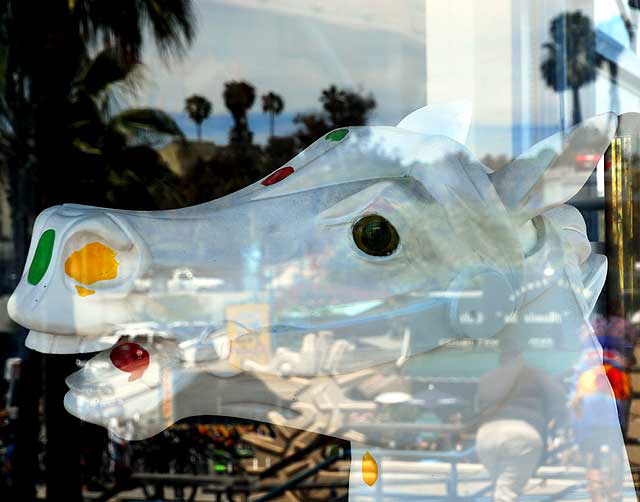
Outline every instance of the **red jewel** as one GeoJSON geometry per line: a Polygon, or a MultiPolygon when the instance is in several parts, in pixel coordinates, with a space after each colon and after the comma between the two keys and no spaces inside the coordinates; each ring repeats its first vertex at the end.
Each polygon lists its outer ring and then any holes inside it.
{"type": "Polygon", "coordinates": [[[279,169],[275,171],[266,178],[261,182],[263,185],[268,186],[276,183],[280,181],[288,176],[294,172],[294,168],[290,166],[286,166],[279,169]]]}
{"type": "Polygon", "coordinates": [[[149,365],[149,353],[142,347],[135,343],[128,342],[115,346],[110,353],[110,361],[120,370],[131,374],[129,381],[133,381],[141,377],[144,372],[149,365]]]}

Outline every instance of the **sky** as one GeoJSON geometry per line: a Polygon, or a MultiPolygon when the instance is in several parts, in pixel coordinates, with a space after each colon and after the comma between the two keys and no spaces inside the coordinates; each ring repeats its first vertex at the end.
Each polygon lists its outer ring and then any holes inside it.
{"type": "Polygon", "coordinates": [[[171,112],[188,136],[195,136],[195,128],[184,114],[184,99],[195,92],[206,97],[213,103],[212,117],[203,124],[203,137],[222,143],[226,142],[231,120],[222,100],[224,82],[236,79],[247,80],[256,87],[258,97],[248,116],[256,142],[263,142],[268,132],[268,120],[261,110],[260,96],[270,91],[282,95],[286,110],[276,119],[276,133],[284,134],[293,130],[292,119],[297,113],[320,109],[320,91],[332,84],[373,94],[378,104],[372,123],[395,124],[405,115],[425,104],[425,62],[423,1],[406,1],[399,7],[385,0],[316,1],[284,0],[201,0],[196,3],[197,35],[192,46],[183,57],[164,63],[149,43],[143,55],[145,66],[145,84],[135,104],[156,107],[171,112]]]}
{"type": "MultiPolygon", "coordinates": [[[[188,137],[196,137],[196,128],[184,112],[184,99],[195,93],[207,97],[213,104],[212,116],[203,124],[203,138],[225,144],[233,120],[224,105],[222,95],[225,81],[246,80],[256,87],[257,98],[248,116],[255,142],[264,143],[268,135],[268,118],[262,113],[260,96],[272,90],[285,100],[285,110],[276,120],[276,134],[288,134],[294,130],[293,117],[298,113],[320,109],[319,97],[321,90],[332,84],[373,94],[378,105],[369,123],[375,125],[394,125],[410,112],[426,104],[427,94],[425,15],[439,15],[430,5],[439,5],[440,0],[352,0],[194,0],[198,30],[193,44],[182,56],[163,61],[150,42],[144,50],[145,86],[131,105],[157,107],[171,113],[188,137]]],[[[481,61],[472,62],[478,69],[470,74],[474,80],[505,73],[504,40],[500,34],[513,20],[504,0],[490,0],[481,7],[472,0],[453,0],[449,10],[455,14],[458,5],[471,4],[473,26],[465,43],[482,43],[481,61]],[[493,15],[480,16],[485,10],[493,15]]],[[[476,94],[473,135],[476,155],[512,153],[513,130],[519,128],[507,110],[511,103],[503,92],[495,90],[476,94]]],[[[531,128],[546,136],[558,130],[558,96],[549,88],[538,86],[531,96],[532,106],[549,111],[533,116],[531,128]]],[[[548,36],[548,22],[557,12],[551,8],[553,1],[547,1],[541,17],[527,29],[532,30],[530,79],[540,79],[538,67],[542,44],[548,36]]],[[[595,12],[596,22],[617,39],[623,40],[625,35],[615,11],[615,0],[600,0],[595,12]]],[[[452,46],[450,53],[439,50],[437,56],[451,62],[452,74],[442,85],[456,90],[455,69],[461,65],[460,56],[452,46]]],[[[452,19],[443,19],[440,28],[445,35],[452,19]]],[[[587,0],[571,0],[577,5],[587,0]]],[[[465,96],[451,96],[452,100],[465,96]]]]}

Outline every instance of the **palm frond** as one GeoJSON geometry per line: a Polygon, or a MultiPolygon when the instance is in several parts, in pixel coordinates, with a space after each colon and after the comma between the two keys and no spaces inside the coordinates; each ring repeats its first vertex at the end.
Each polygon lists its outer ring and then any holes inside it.
{"type": "Polygon", "coordinates": [[[137,62],[124,60],[114,49],[106,49],[99,52],[89,63],[81,76],[78,80],[76,87],[86,94],[95,98],[107,91],[111,86],[124,84],[124,86],[129,87],[132,92],[136,90],[139,79],[138,70],[141,65],[137,62]]]}
{"type": "Polygon", "coordinates": [[[195,18],[193,12],[191,0],[145,0],[139,3],[144,4],[150,27],[153,31],[156,44],[162,53],[175,52],[180,52],[186,48],[192,41],[195,33],[195,18]]]}
{"type": "Polygon", "coordinates": [[[115,47],[126,58],[136,59],[140,56],[145,38],[143,35],[146,28],[150,31],[157,46],[162,54],[180,53],[193,41],[195,20],[191,0],[142,0],[122,2],[115,2],[88,0],[76,0],[72,13],[80,27],[84,40],[115,47]]]}
{"type": "Polygon", "coordinates": [[[129,109],[116,115],[109,121],[108,128],[112,133],[119,134],[127,138],[128,142],[134,144],[155,143],[164,139],[168,136],[173,137],[184,137],[184,134],[175,121],[166,113],[157,109],[145,108],[129,109]]]}

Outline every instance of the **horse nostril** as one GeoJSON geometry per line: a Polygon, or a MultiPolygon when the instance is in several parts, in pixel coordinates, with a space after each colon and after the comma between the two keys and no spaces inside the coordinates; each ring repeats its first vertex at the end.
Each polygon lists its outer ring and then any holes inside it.
{"type": "Polygon", "coordinates": [[[115,346],[110,353],[110,361],[120,370],[131,374],[129,381],[133,381],[140,378],[149,365],[150,358],[148,351],[141,346],[135,343],[128,342],[115,346]]]}

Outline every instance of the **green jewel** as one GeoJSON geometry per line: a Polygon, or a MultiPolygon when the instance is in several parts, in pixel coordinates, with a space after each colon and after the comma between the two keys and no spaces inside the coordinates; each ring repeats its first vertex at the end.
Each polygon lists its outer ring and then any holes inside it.
{"type": "Polygon", "coordinates": [[[38,284],[45,274],[47,270],[51,260],[55,236],[55,231],[52,229],[47,229],[41,236],[38,242],[31,265],[29,269],[27,280],[30,284],[34,285],[38,284]]]}
{"type": "Polygon", "coordinates": [[[348,129],[344,128],[332,131],[325,136],[326,141],[340,141],[346,137],[349,131],[348,129]]]}

